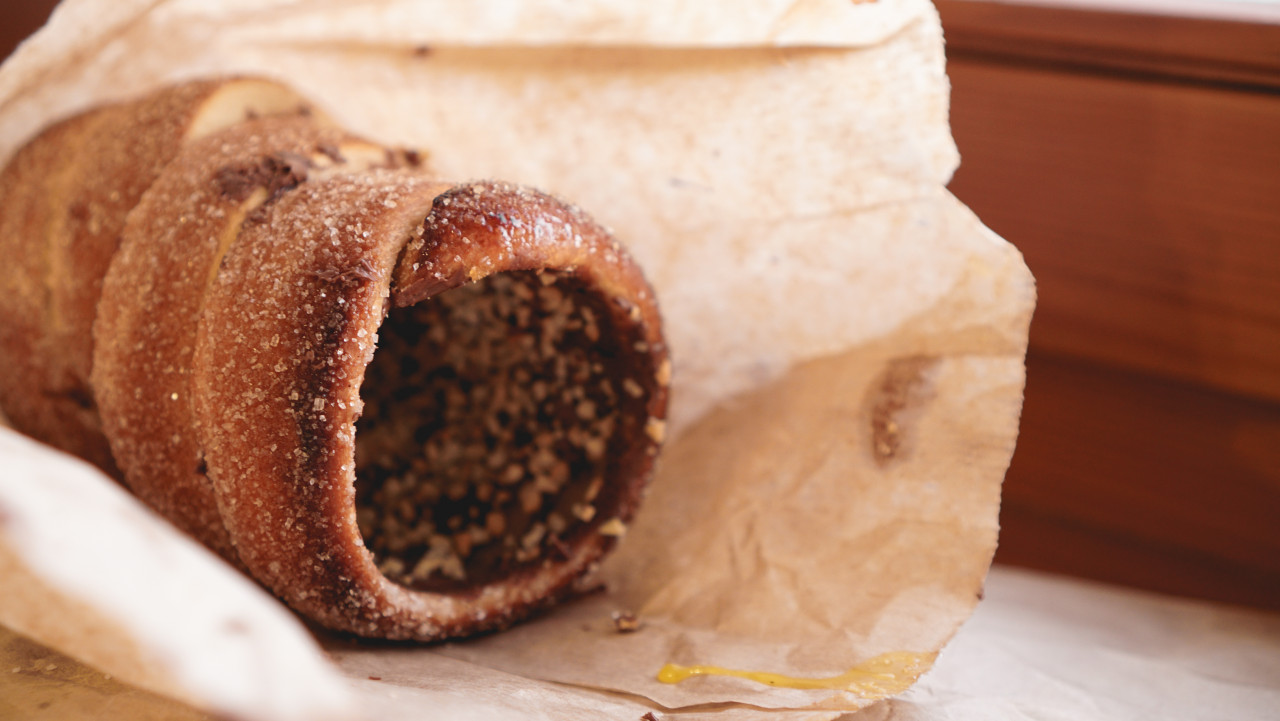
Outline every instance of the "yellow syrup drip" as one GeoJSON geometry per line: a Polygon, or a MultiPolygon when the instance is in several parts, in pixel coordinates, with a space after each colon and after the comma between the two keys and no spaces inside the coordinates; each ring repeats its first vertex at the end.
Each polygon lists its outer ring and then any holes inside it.
{"type": "Polygon", "coordinates": [[[892,652],[875,657],[836,676],[820,678],[795,677],[769,672],[738,670],[706,665],[682,666],[668,663],[658,672],[657,681],[674,684],[695,676],[727,676],[741,678],[770,686],[799,689],[829,689],[845,691],[867,700],[879,700],[903,692],[931,667],[937,654],[933,653],[892,652]]]}

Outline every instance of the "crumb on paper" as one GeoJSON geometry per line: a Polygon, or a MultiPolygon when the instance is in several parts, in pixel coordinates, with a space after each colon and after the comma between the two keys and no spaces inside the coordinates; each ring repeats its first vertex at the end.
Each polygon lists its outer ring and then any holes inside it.
{"type": "Polygon", "coordinates": [[[640,619],[633,613],[629,611],[614,611],[611,615],[615,631],[619,633],[632,633],[639,630],[642,626],[640,619]]]}
{"type": "Polygon", "coordinates": [[[878,465],[883,466],[907,453],[907,436],[913,412],[931,400],[935,394],[931,377],[940,360],[936,357],[915,356],[895,359],[887,365],[874,389],[870,425],[873,457],[878,465]]]}

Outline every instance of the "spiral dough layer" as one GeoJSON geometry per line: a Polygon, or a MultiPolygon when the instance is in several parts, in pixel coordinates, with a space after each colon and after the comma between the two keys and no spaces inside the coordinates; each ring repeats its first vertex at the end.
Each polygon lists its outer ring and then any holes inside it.
{"type": "Polygon", "coordinates": [[[501,628],[573,592],[624,532],[641,499],[662,440],[670,367],[653,293],[624,248],[580,210],[541,192],[501,182],[449,183],[433,178],[419,153],[383,148],[337,128],[285,87],[259,80],[233,79],[188,83],[133,102],[89,112],[49,129],[18,152],[0,176],[0,247],[13,261],[0,268],[0,366],[0,404],[19,430],[89,459],[121,478],[141,499],[268,587],[296,610],[323,626],[368,637],[435,640],[501,628]]]}

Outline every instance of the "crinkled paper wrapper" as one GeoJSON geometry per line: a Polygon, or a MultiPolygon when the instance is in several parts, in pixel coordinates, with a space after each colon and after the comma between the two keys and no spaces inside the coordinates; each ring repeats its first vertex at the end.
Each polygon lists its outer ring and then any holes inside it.
{"type": "Polygon", "coordinates": [[[536,186],[570,199],[609,226],[634,252],[658,292],[676,365],[668,442],[644,508],[619,549],[599,571],[606,589],[499,635],[428,649],[324,642],[364,709],[385,718],[438,707],[452,717],[638,718],[643,712],[746,718],[808,708],[805,718],[832,718],[869,702],[840,692],[772,688],[739,679],[698,678],[671,686],[654,677],[667,661],[827,677],[887,651],[931,652],[943,646],[976,605],[996,543],[1000,485],[1017,436],[1034,283],[1018,252],[988,230],[944,189],[959,159],[948,130],[948,88],[938,16],[925,0],[699,3],[675,2],[282,2],[278,0],[70,0],[0,71],[0,159],[53,119],[181,79],[233,73],[264,75],[288,82],[341,124],[380,141],[422,148],[438,174],[451,179],[499,178],[536,186]],[[626,609],[641,619],[639,632],[617,633],[610,614],[626,609]]]}

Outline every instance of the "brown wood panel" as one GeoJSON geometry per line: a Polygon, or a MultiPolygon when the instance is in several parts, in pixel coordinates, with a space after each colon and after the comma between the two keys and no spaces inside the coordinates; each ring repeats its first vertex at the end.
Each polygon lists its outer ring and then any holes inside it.
{"type": "Polygon", "coordinates": [[[1020,247],[1037,278],[1040,302],[1033,323],[1022,434],[1006,483],[998,560],[1182,595],[1280,609],[1280,92],[1280,27],[968,0],[940,0],[953,85],[952,125],[963,162],[950,188],[992,227],[1020,247]]]}
{"type": "Polygon", "coordinates": [[[1280,93],[1248,92],[961,58],[948,63],[953,85],[952,125],[963,162],[950,188],[990,226],[1019,245],[1038,280],[1040,297],[1032,343],[1039,349],[1196,382],[1243,394],[1280,400],[1280,93]]]}
{"type": "Polygon", "coordinates": [[[34,32],[46,21],[57,0],[4,0],[3,20],[0,24],[0,60],[5,59],[21,41],[34,32]]]}
{"type": "Polygon", "coordinates": [[[1280,404],[1252,400],[1150,376],[1032,352],[1028,361],[1028,385],[1019,445],[1005,483],[1001,541],[996,560],[1188,596],[1280,609],[1280,404]]]}

